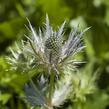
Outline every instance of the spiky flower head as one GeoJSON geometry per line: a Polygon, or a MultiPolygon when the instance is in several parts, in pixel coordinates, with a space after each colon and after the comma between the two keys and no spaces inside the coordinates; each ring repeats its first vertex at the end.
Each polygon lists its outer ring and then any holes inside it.
{"type": "Polygon", "coordinates": [[[28,63],[27,67],[29,68],[33,67],[32,65],[36,66],[35,65],[36,62],[36,65],[42,65],[49,70],[52,69],[56,72],[59,73],[60,71],[61,70],[66,67],[70,67],[71,69],[73,68],[75,63],[76,63],[77,65],[78,61],[75,62],[74,55],[81,51],[84,47],[82,39],[83,39],[83,34],[90,28],[87,28],[84,30],[80,32],[79,30],[78,32],[78,27],[74,28],[70,33],[67,40],[65,42],[64,39],[65,39],[64,30],[65,22],[62,24],[58,31],[53,31],[52,27],[50,26],[48,16],[46,16],[46,27],[43,31],[40,29],[39,28],[39,32],[36,32],[32,26],[29,20],[28,19],[30,29],[30,33],[32,37],[26,36],[28,40],[25,44],[23,43],[21,48],[20,48],[16,51],[11,50],[13,55],[13,58],[9,59],[11,64],[15,65],[15,64],[17,65],[13,67],[16,67],[20,60],[19,59],[21,55],[25,58],[26,63],[28,63]],[[33,63],[35,64],[32,64],[33,63]]]}
{"type": "Polygon", "coordinates": [[[35,85],[31,78],[31,84],[27,85],[25,89],[26,93],[26,100],[33,106],[37,106],[37,105],[48,108],[49,109],[53,109],[53,107],[59,107],[67,99],[69,95],[72,91],[72,73],[71,73],[74,68],[74,65],[79,63],[74,58],[75,54],[76,54],[81,51],[84,47],[82,39],[83,39],[83,34],[90,28],[86,28],[86,29],[82,31],[78,31],[78,27],[74,28],[70,33],[68,36],[67,40],[64,40],[65,38],[64,30],[65,22],[62,24],[58,31],[54,31],[50,25],[49,22],[48,16],[46,16],[46,24],[45,22],[46,28],[43,30],[39,29],[39,32],[36,32],[32,26],[29,20],[28,19],[29,26],[30,36],[24,35],[27,37],[27,41],[22,41],[21,45],[19,47],[16,43],[17,50],[15,51],[11,49],[11,51],[13,55],[12,57],[8,57],[9,62],[13,67],[15,70],[19,70],[19,68],[21,72],[28,72],[32,70],[33,69],[37,69],[36,73],[37,71],[38,73],[38,69],[42,69],[44,70],[38,76],[40,77],[36,77],[37,84],[35,85]],[[55,77],[59,77],[59,75],[62,71],[63,77],[58,79],[54,79],[55,77]],[[44,72],[47,72],[47,76],[43,73],[44,72]]]}

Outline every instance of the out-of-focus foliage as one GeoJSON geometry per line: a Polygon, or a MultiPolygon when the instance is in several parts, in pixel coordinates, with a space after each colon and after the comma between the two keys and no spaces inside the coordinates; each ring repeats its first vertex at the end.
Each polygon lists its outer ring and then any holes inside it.
{"type": "MultiPolygon", "coordinates": [[[[66,30],[66,36],[68,31],[73,27],[79,24],[80,29],[83,28],[92,26],[91,27],[91,28],[84,38],[85,46],[86,44],[85,52],[81,53],[82,54],[77,57],[86,61],[86,64],[84,64],[80,67],[80,71],[84,71],[86,73],[95,72],[98,68],[99,70],[99,76],[97,82],[98,89],[95,94],[91,96],[87,96],[87,101],[86,103],[79,101],[81,102],[76,105],[80,104],[80,108],[89,109],[108,109],[109,107],[109,52],[109,1],[107,0],[53,0],[0,0],[0,55],[1,53],[0,62],[0,109],[29,109],[29,108],[20,97],[23,95],[23,88],[24,84],[28,82],[28,75],[26,74],[22,74],[18,71],[19,72],[13,72],[9,70],[6,70],[10,67],[9,66],[4,58],[4,55],[10,55],[9,46],[13,46],[14,41],[19,41],[17,40],[25,39],[24,34],[26,34],[26,29],[24,25],[24,24],[28,24],[26,18],[27,16],[30,20],[33,26],[35,26],[36,30],[37,30],[40,25],[44,22],[45,14],[48,13],[50,20],[54,27],[55,28],[57,27],[56,26],[61,24],[64,20],[67,20],[68,22],[66,30]],[[87,64],[91,64],[90,68],[87,64]],[[85,70],[86,68],[90,70],[85,70]]],[[[69,101],[64,104],[62,108],[68,109],[72,109],[72,106],[76,109],[77,106],[75,105],[70,101],[69,101]]],[[[34,71],[30,73],[32,77],[33,76],[35,71],[34,71]]]]}

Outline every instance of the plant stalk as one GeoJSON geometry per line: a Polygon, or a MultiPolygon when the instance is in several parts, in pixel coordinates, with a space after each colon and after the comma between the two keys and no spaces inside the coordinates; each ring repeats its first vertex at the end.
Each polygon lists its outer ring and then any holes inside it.
{"type": "Polygon", "coordinates": [[[54,72],[50,72],[50,81],[49,94],[48,102],[48,106],[52,108],[52,98],[54,90],[54,75],[55,77],[54,72]]]}

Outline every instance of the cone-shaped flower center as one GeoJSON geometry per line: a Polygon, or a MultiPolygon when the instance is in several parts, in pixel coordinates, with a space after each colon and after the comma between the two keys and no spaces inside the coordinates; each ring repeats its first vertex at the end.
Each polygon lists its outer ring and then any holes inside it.
{"type": "Polygon", "coordinates": [[[50,37],[46,40],[45,45],[47,49],[51,49],[55,51],[57,51],[58,48],[59,50],[59,39],[57,37],[51,36],[53,37],[50,37]]]}
{"type": "Polygon", "coordinates": [[[61,49],[60,51],[61,45],[61,43],[58,37],[52,36],[48,38],[45,42],[45,53],[48,58],[50,62],[50,63],[56,61],[58,58],[60,54],[61,49]]]}

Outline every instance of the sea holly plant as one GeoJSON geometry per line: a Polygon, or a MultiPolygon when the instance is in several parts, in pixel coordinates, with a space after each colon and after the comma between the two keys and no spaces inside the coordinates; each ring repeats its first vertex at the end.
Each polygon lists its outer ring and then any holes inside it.
{"type": "MultiPolygon", "coordinates": [[[[34,77],[29,77],[30,83],[26,84],[25,87],[25,96],[24,98],[33,108],[39,106],[42,108],[47,109],[54,109],[54,107],[59,107],[63,105],[67,100],[68,99],[73,99],[74,96],[78,98],[81,96],[81,90],[85,90],[85,94],[83,93],[82,97],[84,98],[85,95],[92,93],[93,88],[92,86],[92,82],[91,85],[87,91],[87,86],[82,86],[86,84],[83,83],[84,79],[84,78],[81,79],[78,73],[75,73],[76,71],[78,72],[76,66],[82,62],[75,59],[75,55],[83,50],[84,46],[83,41],[83,37],[84,33],[90,28],[87,28],[82,31],[78,31],[78,26],[71,31],[66,40],[65,36],[64,27],[66,22],[62,22],[64,23],[59,27],[58,31],[54,31],[49,22],[48,16],[46,16],[46,19],[45,28],[41,29],[39,27],[39,31],[37,33],[35,30],[28,19],[29,27],[27,27],[29,31],[29,35],[25,35],[27,39],[26,41],[21,41],[21,44],[16,44],[16,50],[10,49],[12,53],[12,56],[8,57],[8,62],[12,65],[11,70],[18,70],[22,73],[27,73],[27,75],[30,71],[34,70],[36,74],[34,77]]],[[[86,83],[89,81],[85,75],[86,83]]],[[[79,73],[82,75],[80,71],[79,73]]]]}

